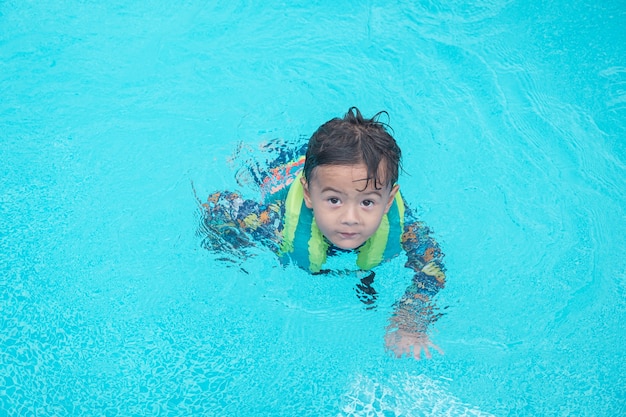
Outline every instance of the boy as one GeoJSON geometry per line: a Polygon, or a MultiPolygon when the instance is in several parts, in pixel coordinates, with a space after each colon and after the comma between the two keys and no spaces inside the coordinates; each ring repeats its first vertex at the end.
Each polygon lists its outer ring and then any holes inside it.
{"type": "MultiPolygon", "coordinates": [[[[418,222],[414,221],[399,192],[398,178],[401,151],[385,125],[378,121],[379,113],[370,119],[365,119],[357,108],[351,107],[342,119],[334,118],[318,128],[309,141],[305,157],[270,169],[271,175],[257,175],[265,203],[243,200],[238,194],[226,192],[212,194],[204,206],[203,231],[209,235],[203,244],[208,248],[240,252],[255,241],[264,243],[273,249],[284,262],[292,262],[313,273],[329,272],[322,269],[328,257],[341,252],[357,252],[357,269],[367,271],[405,251],[408,257],[406,266],[415,272],[412,284],[396,304],[385,339],[387,348],[398,356],[411,355],[420,360],[422,349],[430,359],[430,347],[442,351],[428,339],[427,326],[439,317],[432,312],[431,298],[446,283],[441,264],[442,255],[436,242],[428,236],[428,229],[418,222]]],[[[370,306],[376,299],[376,292],[371,286],[375,275],[372,271],[357,286],[358,297],[370,306]]]]}

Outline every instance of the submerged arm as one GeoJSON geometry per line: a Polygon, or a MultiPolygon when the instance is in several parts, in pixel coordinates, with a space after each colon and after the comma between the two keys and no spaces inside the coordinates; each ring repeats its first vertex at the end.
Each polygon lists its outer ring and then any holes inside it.
{"type": "Polygon", "coordinates": [[[202,245],[211,251],[222,252],[239,257],[245,253],[245,249],[253,246],[259,242],[275,250],[280,238],[281,218],[282,218],[280,202],[272,204],[262,204],[252,200],[245,200],[237,193],[225,191],[211,194],[205,203],[201,204],[201,222],[198,232],[203,238],[202,245]]]}
{"type": "Polygon", "coordinates": [[[441,352],[441,350],[431,342],[427,332],[429,325],[437,320],[442,315],[435,312],[436,308],[432,300],[435,295],[446,283],[441,261],[443,256],[436,241],[429,234],[429,230],[422,224],[417,221],[406,226],[402,238],[403,249],[407,252],[408,259],[405,266],[412,269],[414,273],[411,284],[396,304],[387,328],[386,347],[399,357],[407,355],[420,359],[422,349],[427,357],[431,356],[429,348],[433,348],[441,352]]]}

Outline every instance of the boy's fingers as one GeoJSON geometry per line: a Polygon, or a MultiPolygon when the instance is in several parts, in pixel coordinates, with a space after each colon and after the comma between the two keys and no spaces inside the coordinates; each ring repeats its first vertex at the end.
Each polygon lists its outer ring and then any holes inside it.
{"type": "Polygon", "coordinates": [[[429,349],[427,348],[429,347],[424,347],[424,349],[425,355],[427,359],[432,359],[432,355],[429,349]]]}
{"type": "Polygon", "coordinates": [[[430,343],[430,346],[436,350],[442,355],[444,355],[444,351],[441,348],[436,345],[432,343],[430,343]]]}
{"type": "MultiPolygon", "coordinates": [[[[414,358],[417,360],[421,360],[421,348],[419,347],[415,347],[414,345],[413,354],[414,358]]],[[[426,352],[428,352],[427,349],[426,352]]]]}

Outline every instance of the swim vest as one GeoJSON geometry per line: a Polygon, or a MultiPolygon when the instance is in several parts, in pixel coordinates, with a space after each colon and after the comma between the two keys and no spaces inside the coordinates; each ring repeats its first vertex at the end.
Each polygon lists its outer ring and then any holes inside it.
{"type": "MultiPolygon", "coordinates": [[[[319,272],[327,257],[327,252],[331,244],[327,240],[320,231],[315,221],[312,210],[307,207],[304,201],[304,191],[300,180],[303,175],[300,171],[290,186],[285,202],[285,214],[283,236],[280,253],[281,260],[286,263],[290,259],[300,266],[313,272],[319,272]]],[[[388,213],[384,215],[377,231],[360,247],[356,249],[358,254],[356,264],[361,270],[370,270],[382,262],[391,259],[402,251],[401,241],[404,225],[404,215],[405,207],[400,192],[397,192],[388,213]]]]}

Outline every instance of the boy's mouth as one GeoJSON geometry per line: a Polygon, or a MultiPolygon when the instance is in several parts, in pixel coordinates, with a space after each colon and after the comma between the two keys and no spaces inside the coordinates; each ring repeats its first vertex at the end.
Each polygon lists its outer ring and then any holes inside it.
{"type": "Polygon", "coordinates": [[[357,233],[348,233],[340,232],[339,235],[344,239],[352,239],[357,236],[357,233]]]}

